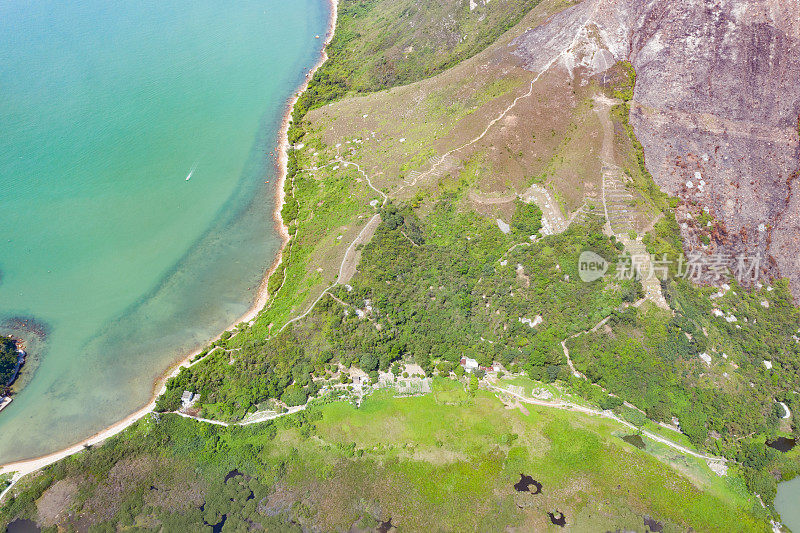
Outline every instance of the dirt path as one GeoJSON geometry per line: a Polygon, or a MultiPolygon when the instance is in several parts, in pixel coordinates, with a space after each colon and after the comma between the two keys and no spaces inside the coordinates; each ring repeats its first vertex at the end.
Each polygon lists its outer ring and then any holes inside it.
{"type": "Polygon", "coordinates": [[[615,164],[613,144],[614,133],[613,128],[613,124],[610,118],[609,112],[612,106],[622,103],[617,99],[608,98],[604,95],[597,95],[594,97],[595,105],[594,109],[600,121],[603,128],[603,140],[601,150],[601,158],[604,163],[610,165],[615,164]]]}
{"type": "Polygon", "coordinates": [[[366,244],[371,240],[381,221],[380,215],[376,213],[368,222],[348,248],[340,266],[338,277],[336,283],[339,284],[347,284],[352,278],[356,271],[361,255],[361,251],[357,249],[359,244],[366,244]]]}
{"type": "MultiPolygon", "coordinates": [[[[616,164],[613,145],[614,133],[613,124],[610,118],[610,109],[620,101],[599,95],[594,98],[595,104],[594,109],[601,123],[603,131],[603,139],[601,151],[602,169],[602,199],[604,212],[606,219],[605,229],[607,233],[615,235],[624,246],[625,251],[631,255],[634,269],[629,274],[639,276],[645,293],[645,297],[662,309],[671,310],[661,291],[661,284],[654,266],[640,235],[636,233],[633,220],[637,213],[634,195],[625,187],[623,170],[616,164]],[[630,238],[635,234],[636,238],[630,238]]],[[[649,222],[648,227],[652,228],[659,217],[649,222]]]]}
{"type": "Polygon", "coordinates": [[[179,412],[174,413],[184,418],[196,420],[196,421],[225,427],[238,426],[245,426],[264,422],[293,414],[306,409],[308,403],[301,405],[288,408],[286,412],[280,413],[269,411],[263,411],[254,413],[239,422],[229,423],[211,419],[203,418],[179,412]]]}
{"type": "MultiPolygon", "coordinates": [[[[530,82],[528,90],[523,94],[518,96],[496,117],[489,122],[486,127],[481,133],[471,140],[458,147],[451,149],[441,156],[435,159],[430,169],[426,171],[414,175],[411,181],[408,181],[395,190],[395,194],[407,187],[413,186],[420,180],[437,173],[440,167],[447,162],[449,156],[466,148],[476,143],[484,138],[495,124],[504,118],[522,100],[532,96],[535,85],[539,78],[576,46],[581,36],[580,32],[577,31],[571,42],[568,44],[551,58],[534,77],[530,82]]],[[[599,2],[594,8],[592,18],[597,11],[599,6],[599,2]]]]}
{"type": "Polygon", "coordinates": [[[565,231],[568,225],[568,221],[562,212],[558,204],[554,199],[550,191],[537,184],[533,184],[519,196],[527,203],[534,203],[542,210],[542,235],[548,235],[557,234],[565,231]]]}
{"type": "MultiPolygon", "coordinates": [[[[355,273],[361,255],[360,251],[356,249],[359,244],[367,244],[374,234],[381,220],[380,214],[374,214],[351,243],[346,250],[339,268],[336,281],[322,291],[305,312],[289,320],[281,327],[280,332],[290,325],[306,317],[315,307],[318,302],[332,289],[338,285],[347,284],[355,273]]],[[[340,164],[345,167],[352,166],[362,175],[369,187],[381,196],[382,200],[381,207],[385,205],[389,199],[388,195],[374,186],[370,178],[359,164],[344,160],[339,155],[336,159],[325,165],[301,170],[305,171],[314,171],[333,165],[340,164]]]]}
{"type": "MultiPolygon", "coordinates": [[[[612,411],[602,411],[565,401],[561,400],[557,402],[529,398],[494,385],[489,385],[489,388],[494,391],[509,395],[524,403],[565,410],[579,412],[593,416],[598,416],[616,421],[622,425],[636,431],[640,429],[628,422],[618,417],[612,411]]],[[[685,447],[670,440],[645,430],[641,430],[641,434],[652,440],[663,444],[684,453],[704,460],[710,463],[723,464],[728,462],[727,458],[702,454],[685,447]]]]}
{"type": "Polygon", "coordinates": [[[571,339],[575,338],[590,332],[597,332],[599,328],[605,325],[611,317],[609,316],[600,321],[600,322],[590,329],[576,333],[565,339],[561,343],[561,345],[569,366],[574,376],[584,379],[588,379],[583,374],[577,371],[570,357],[569,351],[566,345],[566,342],[571,339]]]}

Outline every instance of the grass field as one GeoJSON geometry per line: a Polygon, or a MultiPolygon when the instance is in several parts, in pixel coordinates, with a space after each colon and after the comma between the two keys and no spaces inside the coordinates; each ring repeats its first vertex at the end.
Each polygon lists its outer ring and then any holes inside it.
{"type": "Polygon", "coordinates": [[[736,477],[712,479],[699,474],[701,467],[688,461],[677,470],[664,465],[671,451],[649,446],[644,452],[620,440],[620,427],[612,422],[558,410],[528,406],[526,412],[508,407],[484,390],[471,397],[457,381],[436,380],[433,394],[411,398],[395,398],[387,391],[370,396],[359,409],[346,402],[325,403],[275,423],[227,429],[171,416],[143,420],[121,437],[60,463],[21,483],[17,498],[0,508],[0,525],[20,515],[46,522],[58,514],[61,527],[79,523],[104,528],[133,523],[142,529],[174,531],[202,520],[212,525],[226,515],[225,531],[235,531],[237,524],[262,523],[268,527],[314,526],[323,531],[344,531],[355,525],[369,531],[381,521],[389,521],[401,531],[497,531],[508,527],[522,531],[561,530],[550,523],[547,512],[563,512],[570,531],[643,530],[645,516],[660,522],[666,531],[765,531],[768,524],[751,516],[755,502],[736,477]],[[543,484],[540,495],[513,489],[523,473],[543,484]],[[253,492],[246,505],[234,506],[242,491],[253,492]],[[216,494],[230,494],[234,502],[219,501],[216,494]],[[235,469],[247,477],[240,479],[225,475],[235,469]],[[53,489],[62,493],[61,501],[54,498],[53,489]]]}

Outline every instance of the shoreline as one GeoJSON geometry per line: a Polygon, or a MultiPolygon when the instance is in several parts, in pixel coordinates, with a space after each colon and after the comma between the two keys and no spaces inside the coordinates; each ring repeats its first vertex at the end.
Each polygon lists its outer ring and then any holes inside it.
{"type": "MultiPolygon", "coordinates": [[[[0,384],[0,387],[4,387],[11,389],[19,377],[22,368],[26,362],[27,354],[25,350],[24,340],[22,338],[18,338],[13,335],[2,336],[10,340],[15,346],[17,354],[17,359],[11,380],[4,384],[0,384]]],[[[3,396],[0,388],[0,400],[11,397],[12,393],[10,393],[6,396],[3,396]]],[[[8,404],[2,404],[1,410],[8,404]]]]}
{"type": "Polygon", "coordinates": [[[220,338],[224,332],[243,322],[252,322],[263,309],[270,297],[267,290],[269,277],[274,273],[283,261],[283,254],[290,239],[288,229],[281,216],[281,210],[285,202],[284,187],[288,169],[288,132],[291,122],[292,111],[299,98],[307,89],[314,74],[328,59],[326,48],[334,37],[338,15],[338,0],[327,0],[330,11],[326,36],[318,60],[305,76],[305,80],[293,93],[287,104],[278,134],[278,171],[273,219],[281,239],[281,243],[277,256],[263,277],[258,287],[253,303],[247,312],[200,348],[172,363],[153,384],[151,398],[147,404],[121,420],[85,439],[58,451],[38,457],[13,462],[0,465],[0,474],[15,473],[12,482],[0,495],[0,501],[22,477],[90,447],[94,446],[123,431],[145,416],[153,411],[157,398],[165,392],[167,381],[178,374],[181,369],[193,366],[192,359],[202,351],[206,345],[214,342],[220,338]]]}

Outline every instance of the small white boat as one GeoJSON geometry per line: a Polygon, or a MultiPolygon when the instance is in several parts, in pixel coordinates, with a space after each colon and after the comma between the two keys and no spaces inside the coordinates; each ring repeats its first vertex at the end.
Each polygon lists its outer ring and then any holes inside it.
{"type": "Polygon", "coordinates": [[[197,164],[195,163],[191,169],[185,180],[188,181],[190,180],[195,170],[196,170],[197,164]]]}

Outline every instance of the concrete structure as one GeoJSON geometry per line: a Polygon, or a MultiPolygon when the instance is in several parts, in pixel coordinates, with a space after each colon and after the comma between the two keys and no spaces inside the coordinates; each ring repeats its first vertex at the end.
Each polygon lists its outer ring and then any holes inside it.
{"type": "Polygon", "coordinates": [[[474,359],[470,358],[461,358],[460,364],[464,367],[465,371],[470,373],[479,368],[478,362],[474,359]]]}
{"type": "Polygon", "coordinates": [[[195,398],[195,394],[189,391],[184,391],[181,397],[181,404],[184,408],[189,406],[193,403],[195,398]]]}

